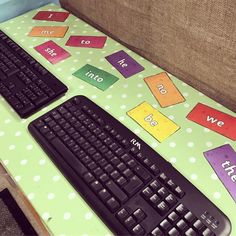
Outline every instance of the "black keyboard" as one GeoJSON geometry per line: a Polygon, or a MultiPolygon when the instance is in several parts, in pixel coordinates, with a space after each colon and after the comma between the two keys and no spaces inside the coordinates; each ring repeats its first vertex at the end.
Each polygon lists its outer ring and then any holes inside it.
{"type": "Polygon", "coordinates": [[[224,236],[229,235],[231,228],[230,222],[226,216],[195,187],[163,158],[127,128],[90,100],[82,96],[72,98],[34,121],[29,126],[29,130],[37,141],[74,187],[78,191],[104,222],[116,235],[168,235],[172,236],[181,235],[202,235],[207,236],[220,235],[224,236]]]}
{"type": "Polygon", "coordinates": [[[26,118],[67,91],[67,87],[61,82],[38,62],[33,58],[8,36],[0,30],[0,93],[12,107],[22,118],[26,118]]]}

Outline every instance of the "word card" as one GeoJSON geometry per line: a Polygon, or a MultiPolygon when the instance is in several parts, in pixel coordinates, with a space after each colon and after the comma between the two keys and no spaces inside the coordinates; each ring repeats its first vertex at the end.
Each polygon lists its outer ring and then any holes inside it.
{"type": "Polygon", "coordinates": [[[232,116],[215,109],[203,104],[199,103],[198,103],[188,115],[187,117],[188,119],[197,123],[214,131],[226,137],[235,141],[236,139],[236,118],[232,116]]]}
{"type": "Polygon", "coordinates": [[[35,47],[35,50],[38,52],[45,58],[50,62],[53,64],[55,64],[71,56],[70,53],[65,50],[58,45],[54,42],[53,41],[49,41],[35,47]]]}
{"type": "Polygon", "coordinates": [[[157,110],[152,107],[151,105],[146,102],[144,102],[139,105],[133,109],[127,112],[127,114],[141,126],[155,138],[160,142],[164,141],[164,140],[177,131],[180,127],[172,121],[157,110]]]}
{"type": "Polygon", "coordinates": [[[115,76],[105,71],[88,64],[86,64],[86,65],[74,73],[73,75],[77,77],[94,86],[103,91],[110,87],[113,84],[119,79],[115,76]]]}
{"type": "Polygon", "coordinates": [[[107,37],[105,36],[71,36],[67,42],[66,45],[68,46],[77,47],[94,48],[103,48],[107,39],[107,37]]]}
{"type": "Polygon", "coordinates": [[[47,11],[41,11],[37,13],[33,18],[35,20],[42,20],[49,21],[64,22],[68,17],[70,13],[66,12],[47,11]]]}
{"type": "Polygon", "coordinates": [[[48,37],[63,38],[68,30],[70,28],[67,26],[35,26],[31,31],[29,34],[29,36],[34,37],[48,37]]]}
{"type": "Polygon", "coordinates": [[[126,78],[128,78],[144,70],[144,67],[143,67],[125,52],[122,50],[113,54],[106,57],[105,57],[108,62],[113,66],[126,78]]]}
{"type": "Polygon", "coordinates": [[[236,202],[236,154],[232,147],[228,144],[211,150],[204,153],[205,158],[206,158],[214,170],[221,181],[227,189],[231,195],[235,202],[236,202]]]}
{"type": "Polygon", "coordinates": [[[153,94],[162,107],[166,107],[180,103],[184,102],[186,100],[185,99],[176,87],[172,81],[169,77],[166,72],[161,73],[144,79],[153,94]]]}

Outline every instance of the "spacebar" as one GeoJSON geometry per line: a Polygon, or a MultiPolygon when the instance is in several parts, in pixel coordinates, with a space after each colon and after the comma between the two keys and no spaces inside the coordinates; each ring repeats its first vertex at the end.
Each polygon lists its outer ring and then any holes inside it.
{"type": "Polygon", "coordinates": [[[70,166],[76,173],[78,175],[82,177],[84,174],[88,172],[86,168],[74,155],[60,140],[61,139],[56,138],[52,140],[51,143],[55,149],[56,149],[59,154],[59,155],[63,156],[63,160],[67,162],[70,166]]]}

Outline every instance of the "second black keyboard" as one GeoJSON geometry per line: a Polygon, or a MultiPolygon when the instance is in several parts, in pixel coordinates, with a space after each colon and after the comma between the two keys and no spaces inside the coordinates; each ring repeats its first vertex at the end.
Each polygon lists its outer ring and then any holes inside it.
{"type": "Polygon", "coordinates": [[[159,236],[163,235],[176,236],[181,235],[192,236],[196,235],[209,236],[220,235],[224,236],[229,235],[231,228],[230,222],[226,216],[195,187],[163,158],[127,128],[101,108],[85,97],[78,96],[71,99],[32,122],[29,126],[29,131],[75,188],[107,225],[116,235],[142,235],[159,236]]]}
{"type": "Polygon", "coordinates": [[[61,82],[38,62],[9,37],[5,33],[0,30],[0,93],[12,107],[22,118],[26,118],[67,91],[67,87],[61,82]]]}

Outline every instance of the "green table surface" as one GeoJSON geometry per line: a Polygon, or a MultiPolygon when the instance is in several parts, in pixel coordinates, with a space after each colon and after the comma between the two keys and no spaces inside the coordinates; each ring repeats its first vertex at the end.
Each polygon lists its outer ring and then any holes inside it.
{"type": "Polygon", "coordinates": [[[35,10],[1,24],[0,28],[16,41],[20,45],[68,86],[69,90],[64,96],[30,117],[22,120],[0,96],[0,157],[3,161],[14,178],[27,196],[50,230],[55,235],[85,235],[107,236],[112,234],[109,230],[63,176],[31,136],[27,129],[28,124],[33,120],[73,96],[81,94],[86,96],[95,102],[132,130],[158,152],[187,178],[230,218],[232,225],[232,235],[236,235],[236,205],[233,200],[204,157],[202,152],[228,143],[236,150],[235,142],[186,119],[186,116],[199,101],[234,116],[236,114],[171,75],[169,75],[186,99],[186,102],[167,108],[161,108],[145,83],[143,79],[148,76],[164,71],[110,38],[109,37],[104,48],[98,49],[64,47],[70,35],[91,35],[96,36],[104,34],[72,15],[63,23],[56,22],[36,21],[31,19],[38,10],[54,10],[63,11],[58,5],[48,5],[40,9],[35,10]],[[146,100],[160,111],[179,125],[181,129],[161,143],[156,140],[125,114],[127,111],[146,100]],[[60,39],[52,39],[71,53],[71,57],[53,66],[36,52],[33,47],[49,40],[48,38],[34,38],[26,36],[33,26],[45,26],[48,25],[66,25],[70,27],[65,37],[60,39]],[[71,75],[87,63],[105,70],[118,77],[119,81],[104,92],[71,75]],[[120,73],[107,62],[104,57],[122,49],[145,67],[144,71],[127,79],[123,78],[120,73]]]}

